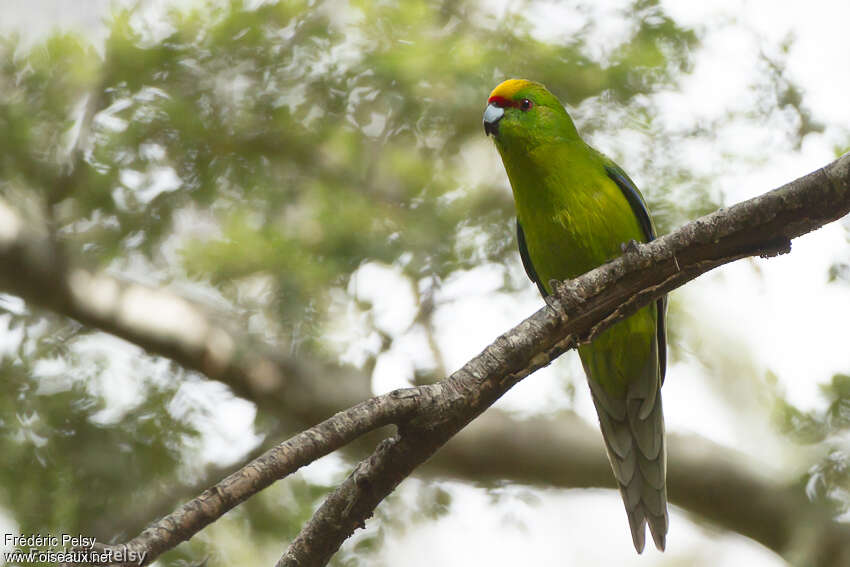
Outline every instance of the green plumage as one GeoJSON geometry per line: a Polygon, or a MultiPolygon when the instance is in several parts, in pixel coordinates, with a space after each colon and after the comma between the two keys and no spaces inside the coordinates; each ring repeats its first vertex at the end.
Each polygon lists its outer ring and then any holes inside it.
{"type": "MultiPolygon", "coordinates": [[[[491,93],[484,129],[493,135],[511,184],[516,204],[519,246],[526,270],[545,297],[551,292],[550,281],[574,278],[622,254],[622,245],[632,240],[646,242],[656,236],[642,196],[626,174],[609,159],[583,142],[561,103],[539,83],[513,80],[504,82],[491,93]]],[[[664,378],[666,351],[664,323],[665,300],[646,307],[600,334],[593,342],[578,349],[586,373],[615,477],[618,481],[629,518],[634,545],[639,552],[644,548],[645,526],[648,522],[657,548],[664,549],[667,526],[666,489],[666,458],[660,388],[664,378]]]]}

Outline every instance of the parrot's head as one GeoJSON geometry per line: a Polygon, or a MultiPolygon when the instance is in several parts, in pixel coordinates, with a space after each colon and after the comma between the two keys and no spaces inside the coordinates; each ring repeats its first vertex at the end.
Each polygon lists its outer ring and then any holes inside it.
{"type": "Polygon", "coordinates": [[[546,141],[560,139],[573,139],[578,137],[574,124],[561,103],[542,84],[522,79],[510,79],[499,84],[490,94],[483,121],[485,133],[494,137],[497,147],[501,150],[517,147],[530,147],[546,141]]]}

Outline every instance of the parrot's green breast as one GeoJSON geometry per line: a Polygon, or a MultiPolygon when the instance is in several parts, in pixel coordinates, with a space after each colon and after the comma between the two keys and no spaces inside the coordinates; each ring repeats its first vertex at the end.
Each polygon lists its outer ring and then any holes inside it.
{"type": "Polygon", "coordinates": [[[575,159],[572,154],[586,151],[590,148],[572,148],[585,143],[578,141],[554,145],[538,146],[517,162],[509,157],[505,162],[514,192],[518,219],[524,231],[528,250],[541,281],[549,293],[549,279],[574,278],[621,254],[620,245],[632,239],[641,242],[646,239],[638,220],[620,188],[606,173],[602,159],[575,159]]]}
{"type": "Polygon", "coordinates": [[[526,245],[540,280],[547,292],[551,292],[548,280],[574,278],[622,254],[620,245],[632,239],[642,243],[646,238],[637,218],[622,191],[605,172],[605,164],[601,155],[596,159],[574,159],[573,154],[593,151],[588,148],[570,147],[585,144],[579,141],[539,146],[517,160],[513,159],[508,150],[501,153],[513,188],[517,209],[517,217],[525,233],[526,245]]]}
{"type": "MultiPolygon", "coordinates": [[[[540,284],[547,293],[551,293],[550,280],[562,280],[576,277],[622,254],[621,245],[632,240],[645,243],[647,236],[620,186],[606,173],[604,157],[578,140],[528,148],[514,156],[507,148],[499,148],[513,189],[519,223],[522,228],[527,253],[540,284]]],[[[594,379],[598,380],[608,393],[616,397],[623,396],[634,369],[648,363],[647,359],[656,352],[651,345],[656,333],[656,311],[654,306],[648,306],[600,334],[592,344],[580,346],[579,353],[594,379]]]]}

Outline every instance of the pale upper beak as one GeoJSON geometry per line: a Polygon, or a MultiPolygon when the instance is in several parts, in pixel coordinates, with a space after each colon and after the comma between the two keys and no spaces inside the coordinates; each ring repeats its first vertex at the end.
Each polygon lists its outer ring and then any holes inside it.
{"type": "Polygon", "coordinates": [[[498,134],[498,124],[504,115],[504,108],[499,107],[494,103],[489,103],[484,112],[483,123],[485,134],[494,136],[498,134]]]}

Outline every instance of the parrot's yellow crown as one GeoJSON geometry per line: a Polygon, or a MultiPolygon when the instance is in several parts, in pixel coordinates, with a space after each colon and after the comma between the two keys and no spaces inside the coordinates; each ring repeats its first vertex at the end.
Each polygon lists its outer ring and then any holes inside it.
{"type": "Polygon", "coordinates": [[[490,94],[488,99],[501,98],[508,100],[512,99],[514,95],[522,89],[534,83],[524,79],[509,79],[498,85],[490,94]]]}

